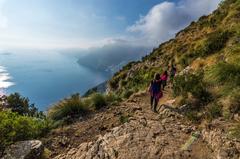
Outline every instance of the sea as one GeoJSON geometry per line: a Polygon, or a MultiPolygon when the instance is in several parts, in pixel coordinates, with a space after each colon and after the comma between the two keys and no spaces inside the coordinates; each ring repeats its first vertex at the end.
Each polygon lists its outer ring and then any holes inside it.
{"type": "Polygon", "coordinates": [[[65,98],[75,93],[79,93],[83,95],[87,90],[107,80],[111,75],[105,71],[99,71],[93,70],[89,68],[78,63],[78,57],[70,54],[58,52],[59,51],[33,50],[29,51],[23,50],[25,51],[4,51],[0,52],[0,95],[13,93],[18,92],[23,96],[29,98],[30,102],[35,104],[39,110],[44,111],[48,109],[52,105],[60,100],[65,98]]]}

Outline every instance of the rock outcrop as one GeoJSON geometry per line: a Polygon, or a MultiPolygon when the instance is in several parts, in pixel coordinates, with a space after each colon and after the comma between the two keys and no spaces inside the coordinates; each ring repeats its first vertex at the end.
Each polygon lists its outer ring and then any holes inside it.
{"type": "Polygon", "coordinates": [[[103,159],[107,158],[112,159],[125,159],[129,158],[133,159],[146,158],[161,158],[165,159],[176,158],[212,158],[212,154],[204,143],[200,140],[193,143],[189,146],[187,150],[183,150],[182,148],[188,140],[195,128],[191,126],[183,120],[182,116],[170,107],[166,106],[162,106],[159,110],[159,115],[154,113],[147,109],[142,108],[136,105],[137,99],[134,106],[134,103],[126,103],[133,108],[132,111],[133,115],[129,118],[129,122],[114,128],[110,131],[104,135],[101,135],[94,141],[82,143],[78,148],[74,148],[69,150],[67,154],[61,154],[55,157],[55,159],[66,159],[64,158],[73,159],[103,159]],[[209,153],[201,153],[197,150],[199,145],[201,145],[201,151],[207,152],[209,153]]]}
{"type": "Polygon", "coordinates": [[[203,129],[202,132],[203,139],[205,140],[212,149],[217,159],[239,159],[240,157],[240,142],[239,142],[235,140],[235,141],[229,138],[226,134],[225,130],[221,128],[222,127],[218,125],[224,125],[224,122],[216,120],[216,121],[213,122],[212,126],[211,126],[207,129],[203,129]],[[217,123],[217,126],[213,126],[216,125],[217,123]]]}
{"type": "Polygon", "coordinates": [[[30,140],[28,141],[24,141],[18,142],[10,146],[5,150],[4,155],[1,159],[36,159],[40,158],[44,150],[44,147],[41,141],[37,140],[30,140]]]}
{"type": "MultiPolygon", "coordinates": [[[[238,159],[239,157],[240,142],[227,138],[227,133],[222,131],[223,128],[218,125],[226,125],[225,123],[212,122],[211,126],[207,124],[204,128],[189,122],[185,118],[184,113],[192,108],[187,105],[176,107],[163,103],[174,103],[172,99],[169,100],[169,96],[165,96],[161,99],[157,113],[151,112],[146,92],[140,92],[133,95],[126,101],[120,104],[116,110],[116,107],[110,116],[112,110],[110,110],[109,114],[96,117],[97,123],[102,123],[105,128],[104,133],[99,130],[99,135],[86,141],[81,142],[77,145],[67,146],[69,148],[51,157],[57,159],[142,159],[201,159],[231,159],[229,158],[238,159]],[[125,123],[119,124],[111,128],[107,126],[106,121],[114,120],[123,117],[125,123]]],[[[86,122],[91,128],[91,122],[86,122]]],[[[89,129],[86,129],[86,133],[89,133],[89,129]]]]}

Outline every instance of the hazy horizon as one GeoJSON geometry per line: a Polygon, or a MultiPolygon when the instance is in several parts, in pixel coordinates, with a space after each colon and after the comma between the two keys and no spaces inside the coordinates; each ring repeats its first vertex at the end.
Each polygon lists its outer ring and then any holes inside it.
{"type": "MultiPolygon", "coordinates": [[[[86,1],[82,0],[14,0],[0,0],[0,94],[4,93],[3,90],[9,93],[17,91],[31,97],[37,94],[35,90],[30,94],[33,85],[24,82],[28,76],[32,77],[34,85],[50,83],[51,79],[56,79],[58,75],[61,75],[61,70],[56,68],[61,68],[62,63],[58,61],[58,57],[62,61],[69,62],[69,68],[65,69],[63,73],[72,72],[66,80],[71,80],[75,78],[81,79],[89,74],[88,80],[82,86],[75,81],[75,86],[70,86],[74,89],[58,94],[58,99],[64,95],[68,95],[74,91],[84,91],[88,88],[103,81],[93,82],[90,80],[99,72],[105,81],[109,76],[102,75],[109,71],[115,72],[123,65],[130,61],[139,59],[161,43],[174,37],[176,33],[200,17],[209,14],[218,7],[220,0],[203,0],[199,1],[191,0],[172,0],[168,1],[164,0],[90,0],[86,1]],[[55,73],[46,71],[55,63],[55,73]],[[46,63],[33,63],[37,58],[42,59],[46,63]],[[28,70],[27,67],[40,69],[28,70]],[[23,60],[27,61],[24,67],[23,60]],[[80,68],[76,65],[85,66],[80,68]],[[46,75],[47,72],[47,77],[37,75],[46,75]],[[22,71],[18,69],[25,67],[22,71]],[[25,56],[20,56],[23,52],[25,56]],[[23,81],[24,85],[20,82],[17,81],[23,81]],[[79,87],[77,90],[73,87],[79,87]],[[89,69],[89,73],[85,72],[89,69]],[[28,60],[22,58],[29,58],[28,60]]],[[[59,83],[56,87],[61,87],[63,83],[59,83]]],[[[67,89],[67,85],[60,89],[67,89]]]]}

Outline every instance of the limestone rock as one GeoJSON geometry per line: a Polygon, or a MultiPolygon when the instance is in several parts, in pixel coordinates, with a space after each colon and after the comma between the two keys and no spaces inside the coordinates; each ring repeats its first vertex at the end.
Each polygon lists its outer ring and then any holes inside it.
{"type": "Polygon", "coordinates": [[[29,141],[24,141],[18,142],[10,146],[5,150],[4,155],[2,158],[3,159],[36,159],[40,158],[43,152],[44,148],[44,147],[41,141],[37,140],[27,140],[29,141]]]}
{"type": "Polygon", "coordinates": [[[239,159],[240,157],[240,148],[239,150],[240,143],[238,142],[231,141],[231,139],[228,139],[226,135],[222,130],[218,128],[213,128],[215,129],[206,130],[208,129],[203,129],[202,132],[203,139],[208,143],[213,150],[217,159],[239,159]]]}
{"type": "MultiPolygon", "coordinates": [[[[89,142],[81,143],[79,147],[70,150],[66,153],[61,154],[55,157],[55,159],[120,159],[129,159],[127,158],[136,159],[143,159],[148,158],[152,159],[167,158],[177,158],[181,159],[192,158],[192,152],[185,152],[181,151],[182,144],[185,144],[189,137],[182,129],[181,127],[188,128],[190,126],[181,122],[179,118],[175,109],[172,109],[167,106],[163,106],[160,111],[164,116],[171,116],[171,118],[166,117],[162,122],[153,118],[152,119],[143,114],[135,114],[130,121],[112,129],[112,130],[104,135],[100,135],[95,141],[89,142]]],[[[133,108],[139,110],[138,106],[133,108]]],[[[206,155],[210,155],[208,152],[206,155]]]]}

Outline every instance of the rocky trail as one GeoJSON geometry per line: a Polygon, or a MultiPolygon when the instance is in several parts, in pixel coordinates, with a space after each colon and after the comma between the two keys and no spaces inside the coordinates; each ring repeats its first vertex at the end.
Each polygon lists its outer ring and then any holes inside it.
{"type": "Polygon", "coordinates": [[[171,105],[173,101],[167,90],[159,105],[157,114],[150,110],[149,99],[149,95],[145,92],[141,92],[133,95],[126,101],[117,106],[108,108],[100,113],[95,114],[91,117],[75,124],[70,127],[66,127],[61,130],[57,130],[52,134],[53,138],[45,141],[52,152],[56,153],[51,155],[56,159],[104,159],[106,158],[113,159],[117,158],[122,159],[141,159],[152,158],[175,159],[180,158],[184,159],[189,158],[199,159],[232,158],[239,158],[240,145],[238,141],[231,141],[224,136],[223,130],[219,129],[200,129],[196,126],[186,121],[181,111],[185,111],[185,107],[175,108],[171,105]],[[46,141],[51,141],[50,143],[46,141]]]}

